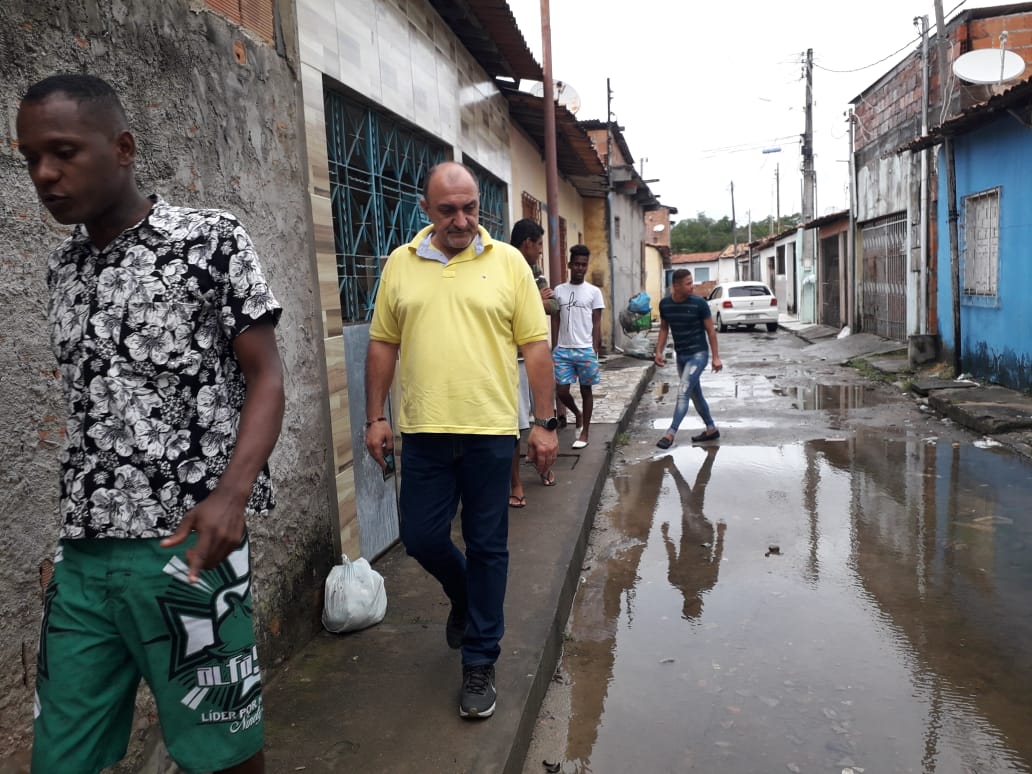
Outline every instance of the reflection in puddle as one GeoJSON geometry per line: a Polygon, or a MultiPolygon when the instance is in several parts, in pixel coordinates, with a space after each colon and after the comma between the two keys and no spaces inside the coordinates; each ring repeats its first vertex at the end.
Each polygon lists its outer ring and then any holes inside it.
{"type": "Polygon", "coordinates": [[[613,480],[617,501],[597,519],[608,524],[612,540],[599,554],[578,593],[562,667],[572,684],[567,759],[592,772],[719,772],[834,771],[860,766],[870,772],[1026,772],[1032,770],[1032,624],[1026,593],[1032,582],[1032,518],[1027,514],[1029,465],[1006,452],[918,440],[894,440],[861,430],[855,440],[832,439],[777,447],[682,447],[621,471],[613,480]]]}
{"type": "Polygon", "coordinates": [[[778,388],[773,391],[780,396],[791,398],[794,402],[794,407],[803,410],[847,410],[884,404],[889,400],[889,396],[871,384],[823,384],[816,383],[803,386],[778,388]]]}

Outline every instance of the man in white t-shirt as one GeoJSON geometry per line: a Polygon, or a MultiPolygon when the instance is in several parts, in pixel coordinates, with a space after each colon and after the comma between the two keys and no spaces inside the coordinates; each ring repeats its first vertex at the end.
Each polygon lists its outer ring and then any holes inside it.
{"type": "Polygon", "coordinates": [[[589,249],[583,244],[571,247],[569,263],[570,281],[554,288],[554,297],[559,303],[560,324],[557,345],[553,353],[554,367],[558,400],[573,412],[580,433],[571,448],[578,449],[588,446],[590,421],[593,408],[592,385],[600,384],[600,371],[598,361],[601,331],[601,314],[605,304],[599,288],[585,281],[590,255],[589,249]],[[570,388],[573,383],[579,383],[582,400],[582,411],[577,408],[570,388]]]}

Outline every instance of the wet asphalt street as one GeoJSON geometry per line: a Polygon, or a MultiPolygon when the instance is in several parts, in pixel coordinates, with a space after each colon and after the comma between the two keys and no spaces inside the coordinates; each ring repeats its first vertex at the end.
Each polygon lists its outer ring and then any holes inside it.
{"type": "Polygon", "coordinates": [[[655,448],[672,415],[676,384],[672,366],[658,370],[616,455],[589,546],[560,664],[537,725],[524,772],[697,772],[737,774],[787,772],[959,774],[1032,771],[1032,535],[1030,462],[921,409],[900,387],[869,381],[855,370],[804,357],[803,342],[791,334],[737,331],[719,335],[724,372],[704,375],[703,387],[723,437],[718,444],[690,445],[701,424],[691,411],[671,450],[655,448]]]}

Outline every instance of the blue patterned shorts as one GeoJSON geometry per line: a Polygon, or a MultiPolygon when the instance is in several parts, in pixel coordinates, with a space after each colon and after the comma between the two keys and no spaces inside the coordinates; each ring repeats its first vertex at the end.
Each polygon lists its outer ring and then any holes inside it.
{"type": "Polygon", "coordinates": [[[600,370],[596,353],[590,348],[574,348],[556,347],[553,352],[554,372],[557,384],[568,385],[578,383],[582,386],[596,385],[600,383],[600,370]]]}

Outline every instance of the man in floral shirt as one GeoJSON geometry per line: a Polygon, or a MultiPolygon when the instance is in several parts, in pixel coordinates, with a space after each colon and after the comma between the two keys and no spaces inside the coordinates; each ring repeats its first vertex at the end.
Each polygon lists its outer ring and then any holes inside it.
{"type": "Polygon", "coordinates": [[[106,82],[87,75],[58,75],[31,86],[16,117],[19,147],[42,204],[60,224],[79,224],[48,261],[50,339],[62,374],[68,414],[60,490],[61,534],[53,577],[46,592],[38,665],[32,772],[95,772],[125,755],[139,679],[146,679],[155,696],[167,749],[185,771],[264,772],[261,682],[253,631],[246,516],[267,512],[274,504],[266,461],[278,437],[284,406],[282,370],[273,329],[281,311],[267,284],[248,234],[226,211],[177,208],[139,191],[134,178],[135,142],[118,96],[106,82]]]}

